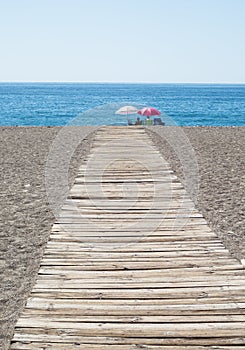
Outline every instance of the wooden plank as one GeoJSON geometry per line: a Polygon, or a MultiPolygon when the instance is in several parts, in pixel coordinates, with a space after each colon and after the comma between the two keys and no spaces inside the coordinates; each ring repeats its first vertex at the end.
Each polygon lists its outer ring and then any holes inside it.
{"type": "MultiPolygon", "coordinates": [[[[66,261],[71,262],[89,264],[100,264],[113,263],[118,263],[119,265],[125,263],[132,263],[147,264],[150,268],[151,264],[158,264],[158,268],[168,259],[172,258],[181,259],[192,258],[191,252],[182,251],[177,254],[173,254],[164,252],[162,256],[158,256],[150,255],[150,253],[148,257],[140,256],[131,256],[119,257],[111,255],[107,257],[101,257],[96,255],[88,257],[83,257],[79,253],[69,254],[45,254],[45,255],[42,261],[42,265],[46,264],[59,265],[66,261]]],[[[193,253],[193,257],[201,258],[210,257],[220,257],[225,258],[227,252],[220,251],[214,252],[208,252],[200,250],[194,254],[193,253]]]]}
{"type": "MultiPolygon", "coordinates": [[[[140,297],[145,292],[147,297],[147,293],[153,294],[151,296],[157,298],[159,294],[161,298],[168,298],[171,296],[174,298],[181,298],[181,296],[190,298],[192,297],[199,298],[208,296],[227,295],[225,294],[232,295],[234,292],[234,295],[243,295],[245,286],[243,285],[239,285],[205,286],[207,287],[193,285],[188,287],[168,288],[155,288],[153,287],[147,288],[143,285],[134,288],[130,288],[130,284],[123,289],[117,287],[116,281],[113,282],[111,282],[111,288],[109,289],[103,288],[103,284],[97,283],[100,287],[91,289],[91,296],[95,295],[95,296],[103,298],[103,294],[104,296],[113,298],[113,296],[122,296],[133,293],[134,293],[136,290],[140,297]]],[[[74,292],[78,296],[78,300],[89,294],[90,288],[82,288],[79,290],[71,288],[59,288],[57,287],[53,288],[41,286],[39,288],[36,284],[33,288],[33,292],[34,294],[42,291],[47,292],[52,292],[52,290],[56,291],[60,290],[61,295],[64,293],[71,293],[71,298],[74,292]]],[[[91,280],[85,280],[85,284],[86,283],[91,280]]],[[[97,280],[92,280],[96,283],[97,280]]]]}
{"type": "MultiPolygon", "coordinates": [[[[72,343],[64,343],[62,344],[58,343],[44,342],[46,343],[40,342],[36,343],[26,344],[19,342],[12,344],[11,350],[42,350],[46,349],[55,350],[75,350],[73,349],[82,350],[138,350],[140,347],[136,345],[110,345],[102,344],[104,345],[96,344],[82,344],[77,342],[76,344],[72,343]]],[[[155,346],[147,346],[147,350],[207,350],[207,346],[194,346],[196,347],[190,346],[164,346],[159,345],[155,346]]],[[[216,346],[215,349],[218,350],[244,350],[244,347],[240,346],[216,346]]],[[[143,346],[141,348],[145,349],[143,346]]]]}
{"type": "Polygon", "coordinates": [[[242,336],[244,333],[244,323],[237,322],[213,323],[208,322],[204,324],[196,323],[188,323],[184,324],[180,323],[175,323],[174,325],[167,323],[163,324],[153,323],[148,324],[146,323],[142,324],[132,323],[134,324],[126,323],[122,324],[118,323],[89,323],[91,324],[76,322],[54,322],[47,320],[44,321],[33,318],[34,321],[22,318],[18,321],[18,326],[35,328],[62,329],[71,329],[76,330],[77,334],[81,336],[99,336],[134,337],[166,337],[170,338],[181,337],[204,337],[208,335],[209,338],[219,337],[223,336],[227,337],[232,336],[242,336]]]}
{"type": "Polygon", "coordinates": [[[116,282],[117,288],[124,289],[147,288],[147,289],[152,288],[156,289],[161,288],[175,288],[208,287],[208,286],[215,287],[220,287],[221,285],[228,286],[238,286],[242,284],[237,280],[233,281],[227,281],[221,280],[213,281],[209,283],[208,279],[205,281],[199,281],[191,282],[191,281],[171,283],[151,282],[143,281],[140,283],[130,281],[126,281],[122,283],[116,281],[112,282],[104,282],[104,283],[97,281],[97,283],[91,279],[89,283],[87,281],[83,283],[83,279],[70,280],[62,280],[62,275],[56,278],[55,280],[54,276],[49,276],[45,279],[39,279],[36,284],[36,288],[50,288],[83,289],[100,289],[98,288],[107,289],[112,289],[116,282]]]}
{"type": "MultiPolygon", "coordinates": [[[[74,300],[74,304],[82,305],[84,303],[93,303],[93,305],[99,305],[103,304],[118,305],[120,304],[129,305],[133,304],[135,306],[140,305],[144,306],[149,304],[150,306],[157,305],[163,306],[164,305],[186,305],[212,304],[216,304],[220,303],[225,304],[237,302],[241,303],[245,303],[245,296],[240,293],[240,295],[219,295],[218,297],[204,296],[198,298],[194,298],[190,296],[189,298],[172,298],[170,295],[169,298],[154,298],[153,292],[151,300],[148,293],[148,298],[137,298],[137,292],[133,293],[135,294],[131,294],[131,298],[127,298],[124,294],[119,298],[101,298],[102,295],[96,298],[79,298],[78,300],[74,300]],[[98,300],[98,303],[95,301],[98,300]]],[[[59,299],[57,299],[57,292],[47,292],[45,293],[33,293],[32,296],[33,300],[42,301],[48,302],[53,304],[53,300],[59,304],[66,303],[72,298],[66,298],[65,295],[59,294],[59,299]]],[[[243,320],[245,321],[245,315],[243,320]]]]}
{"type": "Polygon", "coordinates": [[[233,337],[197,338],[160,338],[149,338],[145,337],[141,338],[129,337],[102,337],[98,336],[94,337],[89,337],[85,336],[81,338],[77,333],[71,330],[67,331],[68,330],[39,329],[39,330],[27,328],[22,328],[20,331],[17,327],[14,339],[16,341],[30,341],[37,342],[44,341],[49,342],[64,343],[68,341],[71,342],[81,343],[84,345],[90,344],[113,345],[122,345],[126,344],[130,345],[135,344],[139,346],[159,345],[170,346],[179,346],[183,345],[188,346],[192,345],[196,346],[201,345],[219,346],[232,345],[244,345],[245,341],[245,337],[243,336],[238,337],[234,336],[233,337]]]}
{"type": "MultiPolygon", "coordinates": [[[[56,265],[61,267],[64,266],[74,266],[76,265],[81,272],[88,271],[123,271],[127,270],[131,271],[140,270],[159,270],[159,268],[166,269],[173,269],[181,267],[186,268],[190,267],[190,264],[198,266],[212,266],[214,265],[219,266],[224,264],[224,262],[231,262],[232,264],[233,259],[226,259],[225,257],[203,258],[199,257],[197,258],[193,258],[191,264],[189,258],[183,257],[184,258],[178,257],[173,262],[173,259],[169,260],[165,259],[161,261],[153,262],[114,262],[84,262],[84,260],[74,259],[44,259],[41,264],[41,266],[45,266],[56,265]]],[[[245,274],[241,273],[239,274],[243,276],[245,274]]],[[[42,268],[42,272],[44,271],[42,268]]]]}
{"type": "MultiPolygon", "coordinates": [[[[46,253],[44,255],[44,259],[52,258],[54,259],[65,258],[69,259],[70,258],[83,260],[90,261],[90,260],[97,261],[97,260],[104,261],[112,261],[116,259],[119,261],[138,261],[145,260],[149,261],[149,257],[153,261],[161,261],[162,258],[173,258],[177,256],[186,256],[184,257],[199,256],[210,254],[224,255],[228,252],[222,248],[220,249],[215,248],[209,250],[204,248],[200,248],[194,251],[190,250],[181,250],[178,252],[174,251],[156,252],[138,252],[140,253],[126,252],[121,253],[116,252],[112,253],[102,252],[91,252],[75,251],[73,252],[57,251],[54,249],[46,250],[46,253]]],[[[224,265],[220,267],[213,267],[214,271],[216,269],[222,270],[227,269],[233,269],[245,270],[239,264],[235,265],[224,265]]]]}
{"type": "MultiPolygon", "coordinates": [[[[155,269],[146,269],[131,270],[125,269],[122,271],[115,270],[90,271],[83,269],[79,266],[75,265],[71,265],[72,267],[68,265],[67,269],[64,267],[60,268],[58,265],[56,271],[54,266],[46,267],[41,267],[39,278],[41,277],[41,274],[49,276],[53,273],[56,274],[60,269],[62,274],[68,273],[74,271],[77,277],[80,276],[80,279],[98,279],[103,278],[106,282],[106,278],[113,279],[118,282],[120,279],[122,283],[126,279],[134,279],[134,283],[140,283],[140,281],[147,282],[145,281],[166,284],[174,284],[176,285],[192,281],[196,283],[199,282],[205,282],[205,280],[210,281],[210,284],[219,282],[244,285],[245,280],[243,274],[241,276],[217,275],[210,270],[209,273],[191,274],[187,274],[182,276],[181,272],[182,267],[190,268],[193,266],[191,262],[188,266],[181,266],[177,269],[175,274],[172,275],[172,271],[166,271],[166,268],[162,267],[162,266],[155,269]],[[164,275],[163,272],[167,272],[164,275]]],[[[66,277],[64,274],[62,280],[65,284],[66,280],[66,277]]],[[[197,268],[199,266],[194,266],[197,268]]]]}
{"type": "Polygon", "coordinates": [[[162,324],[168,323],[172,324],[177,323],[200,323],[213,322],[211,323],[220,322],[244,322],[245,316],[243,315],[213,315],[177,316],[129,316],[101,316],[67,315],[57,315],[55,316],[50,313],[46,313],[45,316],[40,314],[36,315],[33,310],[26,310],[23,314],[23,318],[31,320],[34,314],[34,318],[38,317],[38,319],[43,321],[48,320],[59,322],[82,322],[87,323],[94,322],[92,323],[104,322],[108,323],[112,322],[123,323],[157,323],[162,324]]]}
{"type": "MultiPolygon", "coordinates": [[[[223,247],[218,240],[214,239],[206,240],[204,238],[199,240],[181,240],[161,242],[161,244],[140,242],[138,241],[127,244],[121,244],[117,245],[108,243],[103,244],[102,242],[98,245],[87,242],[83,243],[78,241],[77,242],[53,241],[49,241],[47,245],[47,249],[53,249],[56,247],[58,252],[59,249],[69,251],[93,252],[147,252],[154,251],[159,252],[163,252],[173,248],[173,249],[177,250],[182,247],[190,247],[194,249],[201,246],[207,246],[216,244],[219,246],[223,247]]],[[[234,259],[233,259],[234,264],[238,262],[234,259]]]]}

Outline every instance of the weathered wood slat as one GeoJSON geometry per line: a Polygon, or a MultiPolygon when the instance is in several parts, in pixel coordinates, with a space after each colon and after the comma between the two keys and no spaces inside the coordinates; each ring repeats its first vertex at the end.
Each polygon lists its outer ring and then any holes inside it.
{"type": "Polygon", "coordinates": [[[175,337],[205,337],[208,333],[209,338],[225,336],[227,337],[232,336],[240,336],[244,329],[244,324],[240,322],[230,322],[220,323],[216,322],[212,323],[209,322],[205,323],[174,323],[174,325],[167,323],[163,324],[153,323],[145,323],[141,324],[133,323],[99,323],[61,322],[52,322],[47,319],[43,321],[33,318],[33,321],[22,317],[19,322],[19,326],[23,327],[61,329],[74,329],[81,336],[106,336],[129,337],[135,336],[136,337],[175,337]]]}
{"type": "Polygon", "coordinates": [[[49,241],[45,250],[35,285],[16,327],[10,350],[72,350],[76,349],[97,350],[134,350],[138,349],[161,350],[202,350],[206,349],[227,350],[242,350],[245,345],[245,283],[244,266],[232,257],[197,210],[166,161],[162,157],[142,127],[105,127],[97,131],[90,154],[80,167],[74,184],[52,228],[49,241]]]}
{"type": "MultiPolygon", "coordinates": [[[[41,350],[45,349],[56,350],[74,350],[75,345],[75,349],[82,350],[100,350],[102,349],[101,345],[95,344],[82,344],[77,342],[76,344],[72,343],[62,343],[64,344],[46,342],[44,343],[40,342],[33,344],[34,343],[28,344],[24,344],[21,342],[17,342],[13,344],[11,349],[16,350],[41,350]]],[[[193,346],[164,346],[159,345],[155,346],[147,346],[147,350],[193,350],[193,346]]],[[[103,350],[138,350],[140,346],[134,345],[109,345],[103,344],[103,350]]],[[[216,346],[214,350],[244,350],[244,348],[240,346],[216,346]]],[[[195,346],[195,350],[207,350],[207,346],[195,346]]]]}
{"type": "Polygon", "coordinates": [[[48,298],[56,298],[59,294],[59,298],[70,299],[76,298],[79,299],[133,299],[137,298],[138,299],[162,299],[181,298],[182,302],[186,299],[197,298],[204,300],[207,298],[220,298],[220,300],[231,297],[233,301],[236,300],[242,301],[244,297],[244,291],[245,287],[241,288],[240,286],[229,286],[226,290],[227,285],[223,287],[206,287],[186,288],[158,289],[151,288],[125,289],[121,290],[121,289],[82,289],[78,290],[69,288],[65,289],[59,288],[34,288],[32,294],[33,297],[48,298]]]}
{"type": "MultiPolygon", "coordinates": [[[[79,268],[76,270],[91,271],[112,271],[127,270],[131,271],[146,270],[159,270],[159,268],[166,269],[173,268],[171,269],[182,267],[190,267],[190,260],[187,258],[175,258],[175,261],[169,261],[165,260],[157,262],[116,262],[109,262],[93,263],[84,262],[84,260],[80,261],[76,259],[71,260],[65,259],[57,261],[57,259],[46,259],[40,264],[43,266],[49,266],[53,264],[61,267],[64,266],[73,266],[75,265],[79,268]]],[[[202,258],[192,258],[192,265],[194,264],[198,266],[214,266],[212,265],[220,266],[225,262],[232,261],[232,259],[227,259],[223,257],[219,259],[210,257],[210,259],[202,258]]]]}
{"type": "Polygon", "coordinates": [[[61,343],[72,342],[81,344],[85,346],[88,344],[100,344],[102,350],[105,345],[121,345],[126,344],[130,345],[135,344],[142,347],[143,345],[147,346],[152,345],[158,346],[160,345],[169,346],[167,345],[176,346],[193,346],[192,350],[196,349],[196,346],[201,345],[219,346],[234,345],[244,345],[245,340],[244,336],[237,337],[235,336],[231,337],[199,338],[191,337],[193,338],[155,338],[153,337],[149,338],[145,337],[141,338],[129,337],[98,337],[100,336],[93,337],[83,336],[81,342],[81,336],[77,335],[77,332],[57,329],[57,330],[42,328],[38,329],[28,328],[17,329],[14,339],[17,341],[34,341],[36,346],[38,343],[43,341],[55,343],[61,343]]]}
{"type": "MultiPolygon", "coordinates": [[[[51,314],[46,313],[45,315],[39,315],[37,319],[44,321],[50,319],[54,321],[67,322],[95,322],[93,323],[103,322],[110,323],[108,322],[127,323],[165,323],[179,323],[183,324],[188,323],[202,323],[209,322],[213,323],[218,322],[244,322],[244,315],[215,315],[181,316],[125,316],[86,316],[68,315],[64,315],[57,317],[51,314]]],[[[33,319],[33,312],[30,310],[26,310],[23,314],[23,318],[28,319],[33,319]]]]}

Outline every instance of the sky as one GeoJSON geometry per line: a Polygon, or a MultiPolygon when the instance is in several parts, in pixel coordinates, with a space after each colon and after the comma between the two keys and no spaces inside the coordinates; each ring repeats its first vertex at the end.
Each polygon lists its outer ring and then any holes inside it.
{"type": "Polygon", "coordinates": [[[128,82],[173,83],[245,83],[245,20],[245,0],[7,0],[0,0],[0,82],[7,82],[128,82]]]}

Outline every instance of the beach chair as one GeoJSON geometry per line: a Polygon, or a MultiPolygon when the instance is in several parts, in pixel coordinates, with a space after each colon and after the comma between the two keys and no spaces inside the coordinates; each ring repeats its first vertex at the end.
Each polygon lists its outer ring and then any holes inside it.
{"type": "Polygon", "coordinates": [[[153,125],[165,125],[165,123],[160,119],[162,118],[154,118],[153,123],[153,125]]]}

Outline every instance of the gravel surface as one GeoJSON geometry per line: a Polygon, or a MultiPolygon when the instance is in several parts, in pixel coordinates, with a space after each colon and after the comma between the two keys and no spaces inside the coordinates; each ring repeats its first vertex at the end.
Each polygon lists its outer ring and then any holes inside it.
{"type": "MultiPolygon", "coordinates": [[[[48,205],[45,184],[45,171],[47,158],[50,153],[52,142],[59,137],[62,128],[60,152],[64,151],[64,145],[69,145],[74,138],[80,133],[80,140],[95,128],[89,127],[78,128],[40,127],[0,127],[0,154],[1,170],[0,193],[0,276],[1,280],[0,289],[0,350],[8,349],[8,344],[13,332],[13,328],[25,301],[33,286],[45,244],[48,239],[50,229],[54,221],[54,216],[48,205]]],[[[68,180],[69,186],[73,183],[77,170],[82,158],[85,157],[90,148],[90,141],[92,136],[88,136],[80,145],[71,159],[68,180]]],[[[54,170],[60,166],[60,159],[53,163],[54,170]]]]}
{"type": "Polygon", "coordinates": [[[209,224],[221,239],[225,245],[237,259],[245,259],[245,237],[244,233],[245,225],[245,127],[155,127],[148,129],[152,137],[154,142],[186,188],[191,197],[209,224]],[[195,187],[197,179],[199,188],[195,187]]]}
{"type": "MultiPolygon", "coordinates": [[[[60,152],[67,155],[70,161],[69,146],[73,152],[74,145],[69,144],[78,136],[82,139],[95,129],[91,127],[83,127],[77,128],[74,136],[74,128],[62,135],[64,128],[54,127],[0,127],[0,158],[1,166],[0,199],[0,269],[1,276],[0,297],[1,322],[0,331],[0,350],[7,350],[9,341],[12,335],[15,323],[29,293],[33,286],[45,245],[48,239],[50,228],[54,221],[54,216],[48,205],[45,183],[45,169],[47,169],[47,158],[50,153],[52,143],[60,135],[60,152]]],[[[155,143],[159,148],[185,186],[198,207],[211,226],[237,258],[245,257],[244,236],[244,162],[245,128],[221,127],[187,127],[183,128],[167,127],[153,127],[148,129],[155,143]]],[[[78,147],[70,162],[69,175],[69,186],[73,183],[78,166],[89,151],[93,135],[89,135],[78,147]]],[[[52,164],[53,170],[63,166],[62,157],[57,157],[52,164]]],[[[65,184],[58,178],[60,185],[62,189],[59,200],[66,196],[67,189],[63,191],[65,184]]]]}

